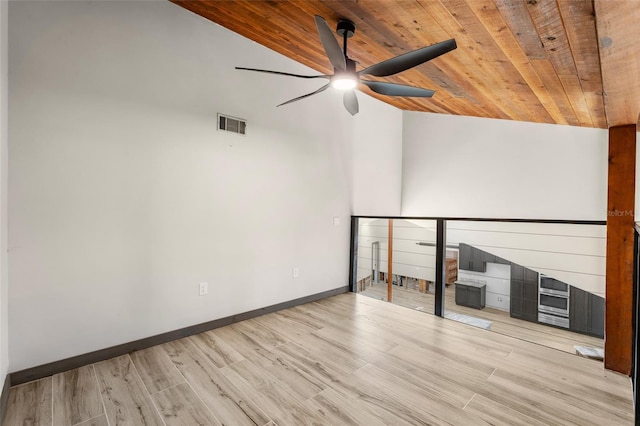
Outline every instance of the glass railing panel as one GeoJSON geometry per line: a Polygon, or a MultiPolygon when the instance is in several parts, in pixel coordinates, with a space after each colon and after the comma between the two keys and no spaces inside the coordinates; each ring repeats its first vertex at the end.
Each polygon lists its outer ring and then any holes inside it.
{"type": "Polygon", "coordinates": [[[385,272],[387,272],[387,263],[386,258],[387,254],[389,226],[388,227],[389,220],[385,218],[359,218],[357,237],[358,241],[357,254],[357,267],[356,292],[371,297],[382,300],[387,300],[385,288],[385,272]]]}
{"type": "Polygon", "coordinates": [[[367,219],[360,218],[358,234],[357,291],[364,295],[420,311],[433,313],[435,286],[435,220],[381,219],[367,219]],[[391,285],[389,285],[389,230],[393,233],[391,251],[392,255],[391,268],[391,285]]]}
{"type": "Polygon", "coordinates": [[[454,283],[449,283],[445,291],[445,317],[569,352],[581,351],[586,356],[598,356],[603,346],[604,320],[606,229],[605,225],[596,225],[448,220],[447,225],[447,245],[452,257],[457,257],[457,275],[454,283]]]}

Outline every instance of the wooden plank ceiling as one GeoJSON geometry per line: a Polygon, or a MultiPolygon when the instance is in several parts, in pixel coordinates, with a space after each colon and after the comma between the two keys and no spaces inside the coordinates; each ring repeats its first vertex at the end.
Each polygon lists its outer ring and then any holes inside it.
{"type": "MultiPolygon", "coordinates": [[[[361,90],[396,107],[407,110],[600,128],[637,123],[640,106],[640,0],[544,0],[428,0],[270,1],[172,0],[177,4],[324,74],[331,74],[333,70],[322,48],[313,17],[317,14],[324,17],[333,29],[340,18],[352,19],[357,28],[355,36],[349,40],[349,57],[357,61],[359,69],[412,50],[452,38],[457,40],[457,49],[418,67],[380,80],[437,90],[434,98],[403,98],[378,95],[363,86],[361,90]]],[[[260,64],[247,59],[235,65],[262,68],[260,64]]],[[[273,77],[276,84],[286,84],[280,77],[273,77]]],[[[285,100],[274,98],[274,105],[285,100]]]]}

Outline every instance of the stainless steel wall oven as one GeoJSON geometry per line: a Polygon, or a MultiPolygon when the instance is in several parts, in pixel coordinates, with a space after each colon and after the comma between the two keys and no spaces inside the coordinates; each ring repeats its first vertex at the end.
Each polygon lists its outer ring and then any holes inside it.
{"type": "Polygon", "coordinates": [[[538,321],[544,323],[566,328],[569,328],[569,285],[563,282],[558,281],[550,277],[541,274],[539,281],[538,316],[538,321]]]}

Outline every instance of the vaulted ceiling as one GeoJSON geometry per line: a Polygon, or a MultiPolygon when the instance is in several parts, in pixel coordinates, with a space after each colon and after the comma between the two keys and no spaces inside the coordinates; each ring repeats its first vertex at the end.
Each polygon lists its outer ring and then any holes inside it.
{"type": "MultiPolygon", "coordinates": [[[[177,4],[324,74],[334,72],[323,50],[313,16],[322,15],[334,29],[339,18],[351,19],[357,27],[355,36],[349,40],[349,56],[358,62],[359,69],[403,53],[452,38],[456,38],[457,49],[415,68],[381,80],[433,89],[437,91],[433,98],[403,98],[378,95],[362,86],[362,90],[383,101],[405,110],[604,128],[638,123],[640,108],[640,0],[384,0],[270,1],[172,0],[177,4]]],[[[238,66],[262,67],[248,59],[238,66]]],[[[286,84],[286,80],[274,76],[274,84],[286,84]]],[[[274,99],[274,104],[285,99],[274,99]]]]}

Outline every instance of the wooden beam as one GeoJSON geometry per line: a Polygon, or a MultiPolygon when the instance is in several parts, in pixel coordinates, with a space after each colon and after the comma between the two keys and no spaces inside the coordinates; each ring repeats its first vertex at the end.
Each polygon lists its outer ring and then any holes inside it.
{"type": "Polygon", "coordinates": [[[604,358],[605,368],[629,375],[631,371],[633,338],[632,333],[633,286],[634,216],[635,192],[636,132],[636,124],[609,128],[608,200],[607,216],[606,278],[605,353],[604,358]]]}
{"type": "Polygon", "coordinates": [[[388,281],[388,286],[387,290],[388,302],[392,302],[392,288],[393,274],[392,270],[393,252],[393,219],[389,219],[388,222],[388,281]]]}

